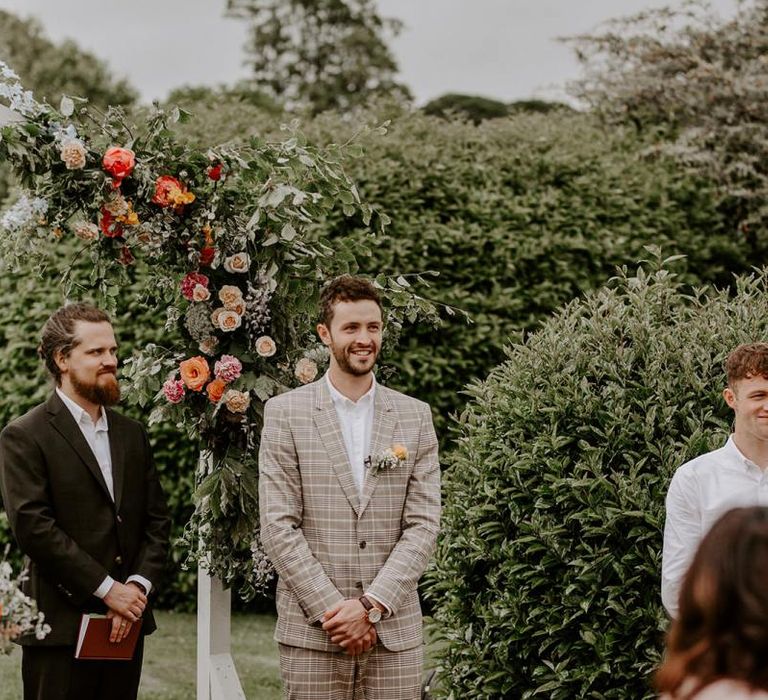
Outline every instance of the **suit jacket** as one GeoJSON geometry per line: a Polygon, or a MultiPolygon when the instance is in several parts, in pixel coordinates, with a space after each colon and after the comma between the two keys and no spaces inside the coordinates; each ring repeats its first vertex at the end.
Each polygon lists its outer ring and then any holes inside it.
{"type": "MultiPolygon", "coordinates": [[[[147,436],[141,424],[106,408],[114,484],[115,502],[111,498],[96,459],[69,410],[54,391],[50,398],[7,426],[0,435],[0,490],[14,535],[24,555],[29,577],[22,590],[36,600],[52,630],[43,641],[31,635],[21,638],[22,645],[66,645],[75,644],[82,612],[107,612],[106,605],[92,594],[108,575],[121,582],[134,573],[148,578],[156,592],[167,554],[170,519],[153,461],[147,436]]],[[[144,611],[143,633],[148,634],[156,629],[150,606],[144,611]]]]}
{"type": "Polygon", "coordinates": [[[397,652],[422,644],[422,620],[416,585],[433,552],[439,529],[440,501],[440,474],[436,440],[429,405],[380,385],[376,388],[370,454],[375,455],[397,443],[407,446],[408,458],[391,470],[377,472],[368,468],[361,496],[353,478],[336,411],[324,379],[270,399],[266,404],[259,458],[260,515],[262,544],[278,572],[276,641],[293,646],[328,651],[340,651],[321,627],[320,617],[339,601],[369,593],[388,607],[392,614],[377,624],[377,634],[386,648],[397,652]]]}

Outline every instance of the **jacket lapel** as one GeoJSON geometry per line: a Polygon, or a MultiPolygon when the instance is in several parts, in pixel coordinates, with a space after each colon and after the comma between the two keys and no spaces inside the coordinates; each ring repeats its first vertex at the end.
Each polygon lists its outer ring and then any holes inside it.
{"type": "Polygon", "coordinates": [[[70,445],[80,458],[100,485],[107,499],[111,503],[112,499],[98,463],[83,434],[70,412],[54,391],[46,405],[51,425],[59,432],[70,445]]]}
{"type": "Polygon", "coordinates": [[[109,429],[108,433],[109,437],[113,484],[115,499],[115,508],[119,513],[123,488],[124,474],[124,458],[125,452],[122,441],[123,439],[122,431],[115,428],[115,415],[111,410],[106,410],[109,429]]]}
{"type": "Polygon", "coordinates": [[[332,466],[344,493],[356,514],[359,514],[359,499],[358,492],[344,443],[337,415],[325,378],[315,383],[316,391],[315,409],[313,413],[313,419],[332,466]]]}
{"type": "MultiPolygon", "coordinates": [[[[374,413],[371,437],[370,454],[373,457],[392,446],[394,430],[397,422],[397,416],[392,403],[384,387],[377,385],[374,403],[374,413]]],[[[361,499],[359,516],[363,513],[368,504],[380,477],[379,473],[372,467],[367,468],[361,499]]]]}

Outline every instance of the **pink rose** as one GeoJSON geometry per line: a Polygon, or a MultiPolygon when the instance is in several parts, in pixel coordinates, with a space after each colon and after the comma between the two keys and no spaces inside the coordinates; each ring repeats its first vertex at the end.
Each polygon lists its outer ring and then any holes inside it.
{"type": "Polygon", "coordinates": [[[228,383],[234,381],[240,377],[242,372],[242,365],[238,358],[224,354],[215,364],[214,372],[216,377],[228,383]]]}
{"type": "Polygon", "coordinates": [[[190,301],[194,300],[194,290],[197,285],[200,285],[208,289],[209,279],[206,275],[194,272],[189,272],[184,278],[181,283],[181,292],[184,298],[190,301]]]}
{"type": "Polygon", "coordinates": [[[193,290],[193,301],[198,302],[203,302],[209,300],[211,295],[207,287],[201,284],[196,284],[193,290]]]}
{"type": "Polygon", "coordinates": [[[185,393],[184,383],[180,380],[173,378],[169,378],[163,385],[162,390],[167,400],[173,404],[177,404],[183,400],[185,393]]]}

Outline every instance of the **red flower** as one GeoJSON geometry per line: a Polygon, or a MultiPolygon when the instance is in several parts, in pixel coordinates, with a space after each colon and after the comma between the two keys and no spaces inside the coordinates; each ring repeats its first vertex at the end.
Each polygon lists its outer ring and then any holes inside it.
{"type": "Polygon", "coordinates": [[[206,171],[208,176],[211,180],[218,181],[222,178],[223,163],[219,163],[214,166],[210,166],[206,171]]]}
{"type": "Polygon", "coordinates": [[[185,299],[192,301],[193,299],[194,290],[195,286],[199,284],[207,288],[209,283],[209,278],[205,275],[194,272],[189,272],[183,279],[181,283],[181,292],[185,299]]]}
{"type": "Polygon", "coordinates": [[[123,234],[123,229],[121,225],[106,208],[102,207],[101,211],[100,228],[104,236],[111,238],[121,237],[123,234]]]}
{"type": "Polygon", "coordinates": [[[125,148],[113,146],[109,148],[104,155],[102,163],[104,170],[108,173],[113,176],[113,187],[119,187],[123,179],[131,174],[135,165],[135,155],[132,150],[125,148]]]}
{"type": "Polygon", "coordinates": [[[214,247],[206,246],[201,249],[200,254],[200,265],[208,266],[212,263],[215,256],[216,250],[214,247]]]}
{"type": "Polygon", "coordinates": [[[135,262],[135,258],[130,249],[127,245],[122,247],[120,254],[119,262],[123,265],[127,266],[131,265],[135,262]]]}

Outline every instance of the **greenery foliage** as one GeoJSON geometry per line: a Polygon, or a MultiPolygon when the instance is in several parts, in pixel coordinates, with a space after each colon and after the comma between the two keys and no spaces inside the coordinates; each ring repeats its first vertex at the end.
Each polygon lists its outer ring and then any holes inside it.
{"type": "Polygon", "coordinates": [[[442,698],[478,698],[653,698],[647,679],[660,660],[665,620],[658,591],[665,492],[673,471],[685,461],[721,445],[729,432],[730,414],[721,396],[725,355],[737,344],[768,337],[768,272],[739,280],[736,292],[701,290],[689,293],[663,268],[647,274],[642,269],[632,276],[624,270],[611,286],[568,305],[524,342],[507,347],[508,359],[468,392],[470,402],[461,417],[458,448],[447,476],[443,532],[427,595],[434,605],[436,629],[446,644],[441,650],[442,698]]]}
{"type": "MultiPolygon", "coordinates": [[[[475,321],[471,326],[456,318],[447,320],[438,332],[415,327],[402,338],[395,355],[383,358],[400,369],[392,385],[431,403],[444,446],[448,446],[450,415],[463,405],[462,389],[472,378],[482,378],[505,357],[501,347],[510,339],[538,327],[540,321],[577,296],[604,284],[620,264],[632,264],[644,256],[644,245],[658,244],[670,253],[687,254],[682,273],[686,281],[730,284],[732,271],[750,270],[750,248],[726,230],[713,202],[713,191],[706,181],[685,175],[672,159],[642,157],[643,143],[627,130],[606,131],[590,116],[570,113],[524,114],[485,122],[478,126],[411,113],[395,116],[387,137],[366,142],[366,158],[352,162],[349,169],[363,196],[392,218],[387,236],[371,242],[371,259],[359,258],[362,270],[373,273],[434,270],[440,274],[433,282],[433,293],[445,302],[465,309],[475,321]]],[[[358,235],[363,243],[367,236],[356,220],[333,215],[324,223],[334,235],[358,235]]],[[[350,128],[328,115],[306,126],[315,141],[350,128]]]]}
{"type": "Polygon", "coordinates": [[[611,24],[605,33],[576,37],[571,40],[586,67],[584,77],[574,85],[575,93],[610,123],[631,124],[656,138],[657,148],[672,154],[681,164],[719,183],[718,198],[733,219],[733,229],[763,253],[768,245],[768,88],[768,0],[752,0],[738,4],[734,17],[725,21],[712,14],[705,2],[684,2],[676,9],[649,11],[611,24]]]}

